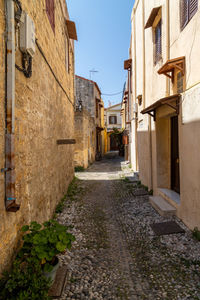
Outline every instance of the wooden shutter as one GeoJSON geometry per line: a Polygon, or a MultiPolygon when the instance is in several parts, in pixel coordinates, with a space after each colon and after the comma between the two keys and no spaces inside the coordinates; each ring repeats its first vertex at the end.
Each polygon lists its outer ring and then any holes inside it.
{"type": "Polygon", "coordinates": [[[54,32],[55,32],[55,9],[54,0],[46,0],[46,10],[49,20],[50,23],[54,32]]]}
{"type": "Polygon", "coordinates": [[[189,3],[189,20],[194,16],[198,9],[198,0],[190,0],[189,3]]]}
{"type": "Polygon", "coordinates": [[[155,29],[155,63],[156,63],[161,59],[162,51],[162,39],[161,24],[161,19],[155,29]]]}

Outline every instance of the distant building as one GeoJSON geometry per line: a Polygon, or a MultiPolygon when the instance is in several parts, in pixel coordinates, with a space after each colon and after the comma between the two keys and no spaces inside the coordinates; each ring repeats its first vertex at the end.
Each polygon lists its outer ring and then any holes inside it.
{"type": "Polygon", "coordinates": [[[104,115],[105,119],[106,133],[107,131],[106,140],[106,151],[118,150],[118,143],[116,139],[112,134],[113,132],[113,128],[114,128],[120,131],[122,128],[121,108],[121,103],[119,103],[111,106],[105,109],[105,113],[104,115]]]}
{"type": "Polygon", "coordinates": [[[87,79],[76,75],[75,85],[76,89],[76,101],[75,124],[75,137],[76,141],[75,150],[75,157],[74,155],[75,166],[82,166],[85,168],[97,158],[98,160],[99,154],[104,155],[104,104],[101,98],[101,92],[96,82],[87,79]]]}

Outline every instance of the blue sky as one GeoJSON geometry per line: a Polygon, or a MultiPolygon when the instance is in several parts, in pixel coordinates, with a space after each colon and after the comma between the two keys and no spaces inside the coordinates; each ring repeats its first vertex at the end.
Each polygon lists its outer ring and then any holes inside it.
{"type": "MultiPolygon", "coordinates": [[[[91,79],[97,82],[100,88],[102,93],[111,94],[119,92],[123,90],[123,86],[128,72],[123,70],[123,61],[128,58],[128,49],[130,44],[131,28],[131,12],[134,4],[134,0],[67,0],[68,9],[71,20],[75,21],[77,29],[78,38],[78,42],[75,42],[76,74],[84,77],[90,79],[90,70],[94,69],[98,71],[98,73],[91,73],[91,79]]],[[[114,96],[108,96],[102,95],[106,107],[108,106],[108,102],[110,99],[112,105],[121,102],[122,95],[121,94],[114,96]]]]}

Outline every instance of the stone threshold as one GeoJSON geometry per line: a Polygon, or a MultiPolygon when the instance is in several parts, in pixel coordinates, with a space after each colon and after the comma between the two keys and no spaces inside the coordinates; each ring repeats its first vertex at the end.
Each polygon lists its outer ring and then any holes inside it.
{"type": "Polygon", "coordinates": [[[158,192],[161,197],[162,197],[167,201],[173,206],[177,209],[179,208],[180,204],[180,194],[179,194],[172,190],[165,188],[158,188],[158,192]]]}
{"type": "Polygon", "coordinates": [[[168,204],[170,203],[163,198],[164,197],[158,196],[151,196],[150,195],[149,200],[152,206],[161,216],[166,217],[172,217],[170,216],[176,215],[176,208],[170,204],[168,204]]]}

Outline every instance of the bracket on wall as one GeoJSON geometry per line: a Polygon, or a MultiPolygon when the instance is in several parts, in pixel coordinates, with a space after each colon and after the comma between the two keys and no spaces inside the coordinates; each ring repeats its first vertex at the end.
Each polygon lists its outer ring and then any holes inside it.
{"type": "Polygon", "coordinates": [[[184,77],[185,73],[185,56],[182,57],[180,57],[173,59],[167,60],[167,62],[158,70],[158,74],[160,75],[163,74],[168,77],[174,82],[174,73],[176,69],[180,71],[184,77]],[[170,73],[172,74],[169,74],[170,73]]]}
{"type": "Polygon", "coordinates": [[[180,95],[181,94],[176,94],[171,96],[163,98],[157,101],[148,107],[142,110],[141,113],[144,114],[148,114],[154,118],[154,121],[156,121],[156,110],[160,107],[164,105],[166,105],[175,110],[177,115],[179,114],[180,95]],[[175,101],[175,106],[174,104],[175,101]]]}
{"type": "Polygon", "coordinates": [[[15,201],[17,200],[14,198],[10,200],[7,199],[6,202],[6,211],[9,212],[16,212],[20,209],[20,205],[18,205],[15,201]]]}
{"type": "Polygon", "coordinates": [[[175,110],[177,115],[179,114],[179,101],[176,101],[176,105],[173,105],[169,103],[166,103],[166,105],[167,105],[173,109],[175,110]]]}
{"type": "Polygon", "coordinates": [[[156,111],[154,109],[152,112],[148,112],[148,113],[152,118],[153,116],[153,120],[156,121],[156,111]]]}

